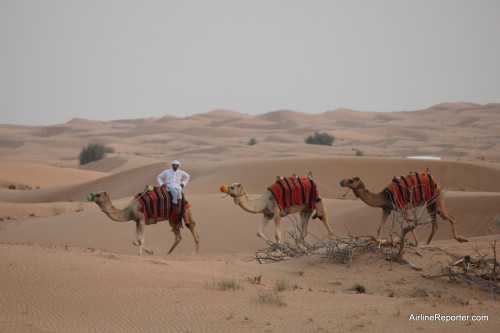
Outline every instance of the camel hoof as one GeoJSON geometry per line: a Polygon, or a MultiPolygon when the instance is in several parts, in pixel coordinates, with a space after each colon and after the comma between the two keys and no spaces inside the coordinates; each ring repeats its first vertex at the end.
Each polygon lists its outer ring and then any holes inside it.
{"type": "Polygon", "coordinates": [[[462,243],[463,242],[468,242],[468,240],[464,238],[459,238],[458,241],[462,243]]]}

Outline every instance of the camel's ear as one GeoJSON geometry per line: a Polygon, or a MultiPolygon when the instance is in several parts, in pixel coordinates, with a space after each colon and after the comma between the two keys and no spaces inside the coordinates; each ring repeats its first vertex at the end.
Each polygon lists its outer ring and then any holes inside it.
{"type": "Polygon", "coordinates": [[[355,177],[353,177],[352,180],[354,181],[358,181],[361,179],[357,176],[355,177]]]}

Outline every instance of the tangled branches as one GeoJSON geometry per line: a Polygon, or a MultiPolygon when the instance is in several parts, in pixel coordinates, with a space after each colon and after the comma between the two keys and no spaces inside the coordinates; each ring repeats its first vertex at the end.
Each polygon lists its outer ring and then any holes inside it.
{"type": "Polygon", "coordinates": [[[317,242],[313,244],[306,242],[303,238],[301,233],[295,225],[294,231],[285,232],[285,239],[282,244],[276,243],[268,242],[266,247],[258,250],[255,254],[255,257],[248,258],[248,260],[256,260],[260,263],[266,263],[282,261],[301,256],[308,256],[320,253],[322,249],[326,248],[327,244],[323,241],[316,238],[317,242]]]}
{"type": "Polygon", "coordinates": [[[382,258],[387,258],[390,253],[384,246],[390,243],[388,242],[384,244],[377,242],[374,237],[369,236],[361,237],[351,237],[345,238],[338,238],[331,241],[328,245],[326,253],[323,256],[330,261],[336,261],[345,264],[352,265],[354,258],[359,255],[368,252],[375,254],[377,259],[382,258]]]}
{"type": "Polygon", "coordinates": [[[481,289],[492,293],[492,295],[500,295],[500,265],[496,256],[496,251],[497,239],[490,243],[493,251],[493,258],[487,259],[488,254],[483,255],[478,252],[473,256],[459,256],[453,255],[457,260],[442,268],[442,274],[434,275],[425,275],[423,276],[430,279],[434,278],[447,277],[453,282],[456,283],[460,280],[476,285],[481,289]]]}
{"type": "MultiPolygon", "coordinates": [[[[396,247],[399,242],[392,240],[383,241],[377,240],[372,236],[356,237],[351,236],[343,238],[326,239],[319,239],[313,236],[315,240],[314,244],[304,240],[299,230],[296,228],[292,231],[285,233],[285,241],[281,244],[268,242],[266,247],[260,249],[255,253],[255,257],[246,258],[249,260],[255,260],[260,263],[269,263],[282,261],[303,256],[320,255],[331,261],[336,261],[345,264],[352,265],[354,258],[359,255],[367,252],[375,255],[372,260],[383,259],[392,261],[397,258],[397,252],[396,247]]],[[[415,269],[419,269],[410,263],[406,262],[415,269]]]]}

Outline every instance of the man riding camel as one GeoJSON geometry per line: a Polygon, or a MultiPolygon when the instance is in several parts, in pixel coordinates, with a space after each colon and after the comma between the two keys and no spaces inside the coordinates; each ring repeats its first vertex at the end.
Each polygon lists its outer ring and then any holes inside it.
{"type": "Polygon", "coordinates": [[[157,179],[160,186],[166,186],[170,192],[172,197],[172,203],[179,213],[181,209],[182,191],[189,181],[190,175],[186,172],[180,169],[179,170],[180,163],[177,159],[171,162],[171,168],[165,170],[158,175],[157,179]]]}

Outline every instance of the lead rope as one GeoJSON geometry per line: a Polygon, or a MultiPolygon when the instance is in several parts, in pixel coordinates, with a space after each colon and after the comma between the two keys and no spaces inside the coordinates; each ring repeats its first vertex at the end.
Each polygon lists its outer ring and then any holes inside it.
{"type": "MultiPolygon", "coordinates": [[[[335,192],[331,190],[327,187],[316,181],[317,186],[318,185],[332,194],[336,194],[335,192]]],[[[346,196],[349,192],[350,188],[347,188],[347,190],[342,196],[342,197],[346,197],[346,196]]]]}

